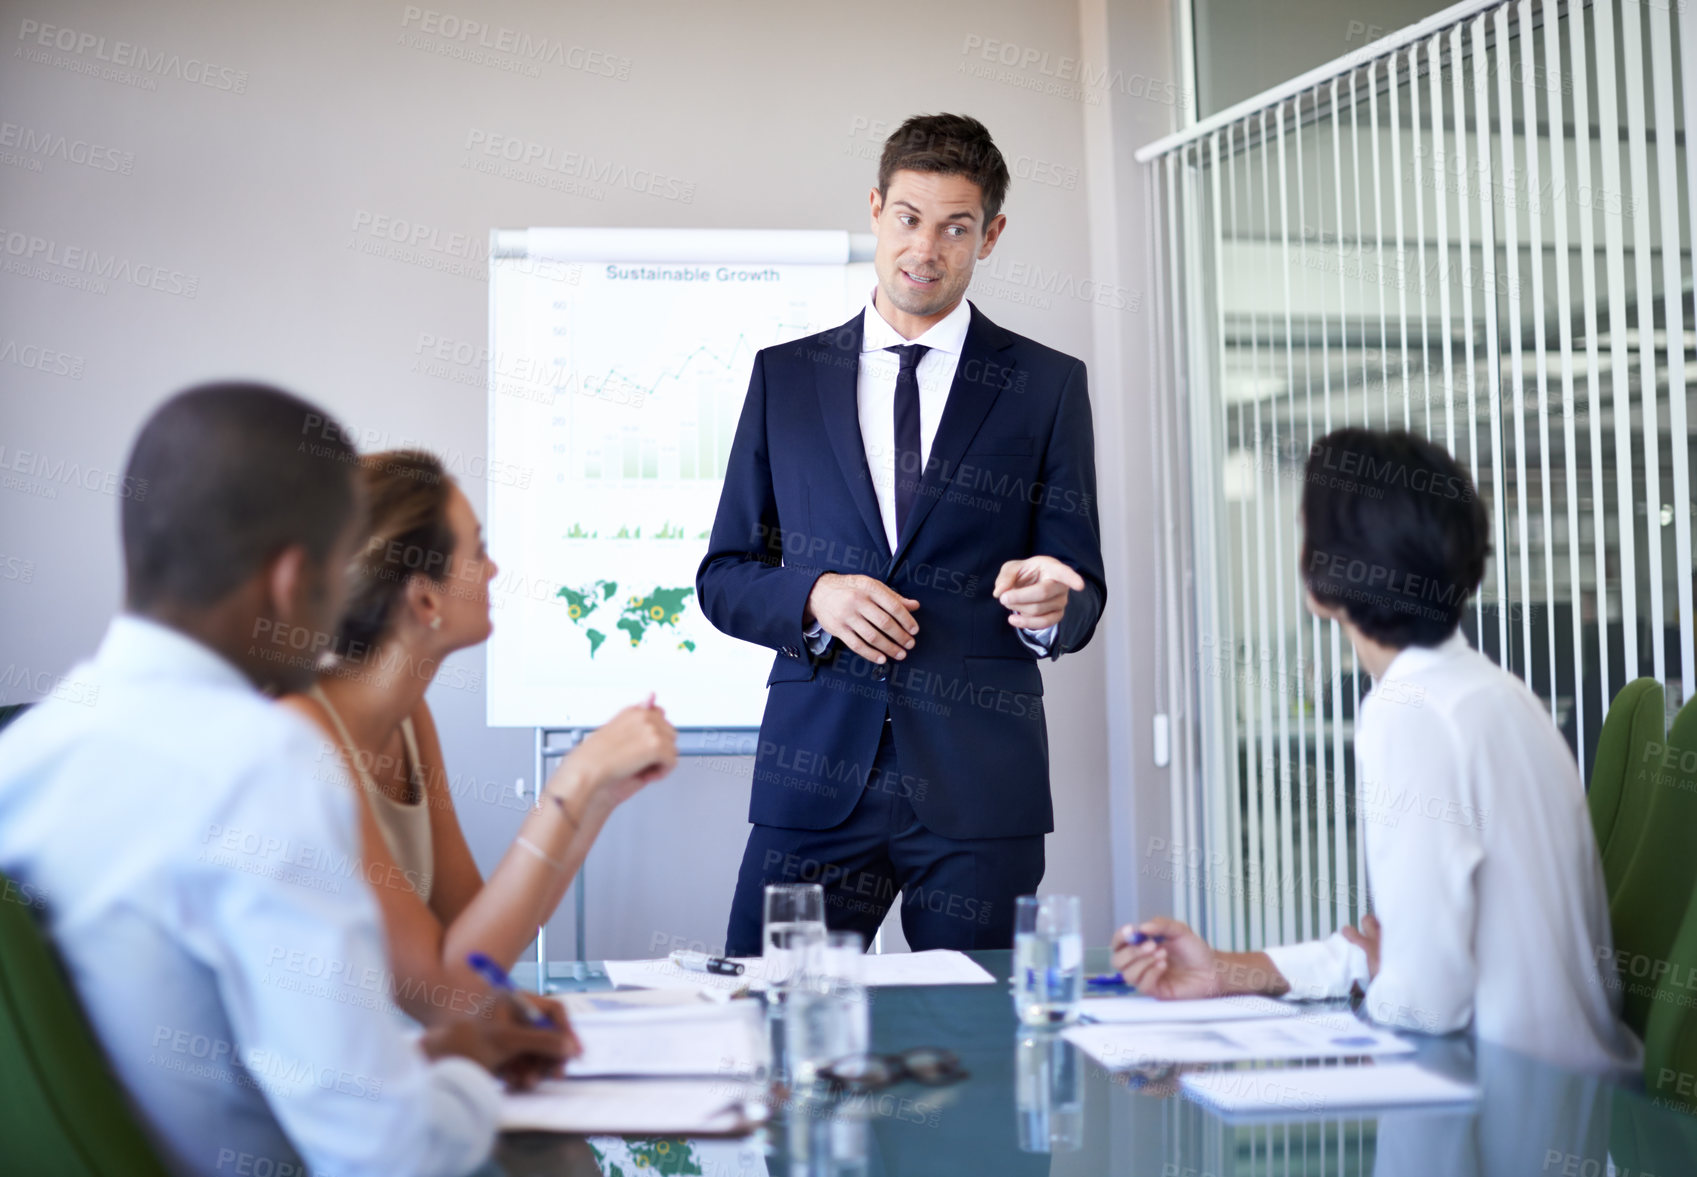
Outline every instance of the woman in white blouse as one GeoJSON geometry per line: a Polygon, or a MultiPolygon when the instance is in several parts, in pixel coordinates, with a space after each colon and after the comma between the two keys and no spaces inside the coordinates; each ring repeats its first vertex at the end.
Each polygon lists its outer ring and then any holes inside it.
{"type": "Polygon", "coordinates": [[[1323,940],[1245,953],[1216,952],[1183,923],[1161,918],[1118,931],[1113,964],[1139,990],[1165,999],[1253,993],[1300,998],[1336,997],[1363,985],[1365,1012],[1380,1022],[1435,1034],[1470,1027],[1478,1037],[1557,1064],[1595,1072],[1628,1073],[1639,1068],[1640,1043],[1621,1021],[1601,865],[1577,767],[1546,708],[1521,681],[1472,649],[1457,629],[1463,609],[1482,579],[1488,544],[1486,515],[1467,472],[1441,447],[1409,433],[1343,429],[1320,439],[1310,452],[1302,498],[1302,569],[1310,612],[1339,622],[1375,686],[1363,702],[1357,729],[1356,803],[1366,829],[1365,861],[1375,914],[1323,940]]]}
{"type": "Polygon", "coordinates": [[[482,878],[461,830],[438,736],[425,695],[445,656],[485,641],[491,632],[489,585],[498,570],[484,548],[480,525],[466,498],[435,457],[418,451],[392,451],[364,456],[360,466],[368,504],[368,538],[350,572],[349,606],[315,687],[281,702],[311,718],[325,732],[325,760],[340,760],[362,797],[362,874],[375,890],[386,921],[396,1001],[421,1022],[473,1007],[486,988],[464,965],[470,952],[481,952],[508,968],[555,909],[611,810],[645,784],[669,772],[676,762],[676,732],[653,701],[626,708],[583,741],[559,766],[488,880],[482,878]]]}

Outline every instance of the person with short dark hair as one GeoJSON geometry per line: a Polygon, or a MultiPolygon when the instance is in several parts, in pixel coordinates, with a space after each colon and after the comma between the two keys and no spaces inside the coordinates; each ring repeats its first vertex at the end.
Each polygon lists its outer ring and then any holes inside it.
{"type": "Polygon", "coordinates": [[[1301,504],[1301,566],[1311,613],[1340,623],[1373,683],[1356,726],[1356,805],[1365,825],[1365,860],[1374,913],[1324,940],[1243,953],[1216,952],[1185,924],[1164,917],[1120,929],[1114,939],[1114,966],[1140,991],[1166,999],[1251,993],[1307,998],[1342,996],[1362,984],[1365,1011],[1379,1022],[1434,1034],[1460,1030],[1566,1067],[1624,1075],[1638,1071],[1642,1046],[1621,1020],[1601,862],[1576,764],[1542,702],[1517,678],[1472,649],[1457,629],[1463,609],[1481,582],[1489,548],[1487,518],[1469,475],[1442,447],[1409,433],[1347,428],[1325,435],[1310,449],[1301,504]]]}
{"type": "Polygon", "coordinates": [[[1106,598],[1095,492],[1094,443],[1084,363],[998,326],[964,298],[977,262],[989,257],[1005,227],[1009,169],[986,128],[968,115],[913,116],[887,137],[869,199],[877,281],[863,311],[833,330],[762,350],[756,358],[696,594],[707,617],[722,633],[775,650],[755,762],[748,838],[726,935],[730,953],[759,953],[765,884],[822,882],[828,926],[873,937],[899,892],[905,938],[913,948],[1005,948],[1012,940],[1015,897],[1035,891],[1044,874],[1044,836],[1054,828],[1040,660],[1078,651],[1091,639],[1106,598]]]}
{"type": "Polygon", "coordinates": [[[322,410],[271,386],[232,383],[199,386],[171,398],[144,423],[129,458],[122,511],[126,611],[112,621],[96,655],[68,675],[83,687],[35,708],[0,735],[0,870],[47,899],[47,930],[113,1070],[166,1168],[175,1173],[281,1172],[454,1177],[481,1166],[493,1146],[500,1092],[490,1069],[523,1083],[557,1066],[571,1047],[567,1029],[535,1030],[481,992],[464,993],[463,1015],[432,1026],[415,1043],[395,1018],[379,911],[361,868],[353,792],[334,760],[326,773],[313,726],[266,698],[312,683],[319,637],[336,630],[346,594],[344,571],[364,533],[355,454],[322,410]]]}

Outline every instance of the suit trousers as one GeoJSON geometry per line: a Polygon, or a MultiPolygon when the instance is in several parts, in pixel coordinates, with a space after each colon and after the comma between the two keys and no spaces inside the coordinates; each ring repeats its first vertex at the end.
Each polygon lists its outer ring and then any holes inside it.
{"type": "Polygon", "coordinates": [[[927,829],[916,817],[911,801],[912,778],[900,774],[890,721],[886,720],[873,767],[849,816],[837,826],[822,830],[793,829],[755,824],[751,829],[732,904],[726,950],[729,955],[761,956],[764,886],[774,883],[820,883],[825,892],[825,916],[828,929],[860,932],[868,946],[894,901],[900,900],[903,931],[912,950],[1011,948],[1015,897],[1035,892],[1044,872],[1044,834],[988,839],[949,839],[927,829]]]}

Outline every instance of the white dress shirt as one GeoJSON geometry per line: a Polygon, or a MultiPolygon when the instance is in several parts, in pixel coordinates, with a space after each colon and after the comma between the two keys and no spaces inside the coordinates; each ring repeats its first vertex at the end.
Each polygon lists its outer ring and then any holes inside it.
{"type": "Polygon", "coordinates": [[[262,696],[234,666],[181,633],[142,618],[115,618],[95,658],[70,672],[81,703],[56,698],[27,713],[0,738],[0,869],[45,897],[48,927],[84,1009],[138,1117],[172,1172],[221,1177],[238,1172],[305,1172],[357,1177],[404,1174],[449,1177],[477,1168],[493,1146],[500,1088],[482,1068],[462,1058],[428,1062],[389,1001],[385,943],[378,907],[360,868],[355,796],[332,749],[306,721],[262,696]]]}
{"type": "MultiPolygon", "coordinates": [[[[863,340],[856,381],[858,415],[863,446],[888,545],[893,554],[898,544],[895,495],[896,459],[894,408],[900,362],[898,354],[885,349],[896,346],[923,345],[929,349],[920,358],[916,372],[920,404],[920,471],[925,469],[961,357],[971,317],[970,303],[963,297],[950,312],[915,339],[905,339],[877,309],[875,286],[863,314],[863,340]]],[[[1058,626],[1050,626],[1038,631],[1016,630],[1026,645],[1040,655],[1047,654],[1058,626]]],[[[816,621],[804,634],[815,656],[826,651],[832,639],[816,621]]]]}
{"type": "Polygon", "coordinates": [[[1637,1072],[1642,1052],[1637,1039],[1620,1020],[1608,907],[1599,856],[1577,767],[1546,709],[1521,680],[1476,652],[1459,632],[1437,647],[1407,647],[1398,654],[1362,705],[1357,732],[1357,802],[1366,828],[1366,864],[1374,911],[1382,925],[1379,973],[1368,985],[1365,954],[1335,934],[1326,940],[1266,950],[1297,998],[1343,995],[1356,981],[1366,985],[1365,1011],[1379,1022],[1437,1034],[1471,1026],[1478,1037],[1560,1065],[1596,1072],[1637,1072]]]}

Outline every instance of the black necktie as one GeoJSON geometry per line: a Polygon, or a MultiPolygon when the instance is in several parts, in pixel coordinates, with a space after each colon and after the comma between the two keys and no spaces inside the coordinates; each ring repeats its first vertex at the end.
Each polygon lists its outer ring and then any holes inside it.
{"type": "Polygon", "coordinates": [[[923,355],[929,348],[924,345],[911,344],[903,346],[892,346],[884,349],[898,353],[900,366],[896,382],[894,407],[895,485],[895,508],[898,542],[911,509],[922,474],[920,447],[921,441],[919,392],[917,378],[917,367],[923,355]]]}

